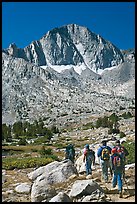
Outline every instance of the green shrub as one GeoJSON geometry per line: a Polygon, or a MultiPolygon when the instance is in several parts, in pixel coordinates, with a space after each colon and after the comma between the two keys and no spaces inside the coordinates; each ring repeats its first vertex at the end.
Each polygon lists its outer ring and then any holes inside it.
{"type": "Polygon", "coordinates": [[[120,132],[120,138],[122,138],[126,136],[124,132],[120,132]]]}
{"type": "Polygon", "coordinates": [[[2,168],[6,170],[12,170],[16,168],[18,169],[31,168],[38,167],[46,165],[51,162],[56,161],[54,160],[58,160],[58,158],[54,155],[53,155],[49,157],[31,158],[33,157],[21,158],[10,158],[6,157],[8,158],[3,158],[2,161],[2,168]]]}
{"type": "MultiPolygon", "coordinates": [[[[97,119],[96,123],[95,127],[96,125],[96,128],[102,127],[107,128],[105,127],[112,128],[113,124],[112,119],[110,120],[111,119],[106,116],[105,115],[102,119],[101,117],[97,119]]],[[[112,115],[111,117],[113,118],[112,115]]]]}
{"type": "Polygon", "coordinates": [[[113,134],[117,133],[117,134],[121,131],[119,129],[115,129],[111,128],[108,130],[108,134],[113,134]]]}
{"type": "Polygon", "coordinates": [[[52,158],[54,160],[59,161],[59,159],[56,155],[52,154],[54,155],[49,155],[48,158],[52,158]]]}
{"type": "Polygon", "coordinates": [[[123,146],[128,150],[129,154],[126,158],[126,164],[136,163],[135,162],[135,142],[127,141],[125,142],[124,142],[123,146]]]}
{"type": "Polygon", "coordinates": [[[18,145],[27,145],[27,142],[25,138],[21,138],[18,143],[18,145]]]}
{"type": "Polygon", "coordinates": [[[83,126],[83,130],[92,129],[94,129],[94,126],[92,122],[90,123],[84,124],[83,126]]]}
{"type": "Polygon", "coordinates": [[[42,146],[41,150],[39,150],[39,153],[42,155],[51,155],[52,153],[52,149],[51,148],[45,149],[45,146],[42,146]]]}
{"type": "Polygon", "coordinates": [[[133,115],[129,112],[125,113],[127,112],[124,113],[120,116],[123,117],[125,119],[131,118],[132,116],[133,115]]]}

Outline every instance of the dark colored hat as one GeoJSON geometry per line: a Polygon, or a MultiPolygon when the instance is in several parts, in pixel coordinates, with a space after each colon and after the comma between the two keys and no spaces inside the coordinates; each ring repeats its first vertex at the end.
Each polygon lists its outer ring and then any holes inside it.
{"type": "Polygon", "coordinates": [[[106,145],[107,141],[106,140],[102,140],[101,143],[104,145],[106,145]]]}

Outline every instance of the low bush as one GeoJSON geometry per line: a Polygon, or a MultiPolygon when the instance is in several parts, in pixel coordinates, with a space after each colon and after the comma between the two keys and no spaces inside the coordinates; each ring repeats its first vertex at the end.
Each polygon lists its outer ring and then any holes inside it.
{"type": "Polygon", "coordinates": [[[94,126],[92,122],[86,124],[84,124],[82,129],[85,130],[90,129],[94,129],[94,126]]]}
{"type": "Polygon", "coordinates": [[[108,130],[108,134],[115,134],[116,133],[117,134],[121,131],[119,129],[115,129],[111,128],[108,130]]]}
{"type": "Polygon", "coordinates": [[[122,138],[126,136],[127,135],[123,132],[120,132],[120,138],[122,138]]]}
{"type": "Polygon", "coordinates": [[[59,159],[54,155],[52,155],[47,157],[45,156],[46,157],[34,158],[30,157],[24,158],[3,158],[2,163],[2,169],[8,170],[12,170],[16,168],[19,169],[31,168],[38,167],[46,165],[51,162],[59,159]]]}
{"type": "Polygon", "coordinates": [[[52,155],[52,149],[48,148],[49,149],[45,149],[45,146],[41,146],[43,147],[39,150],[40,155],[52,155]]]}
{"type": "Polygon", "coordinates": [[[124,142],[123,146],[128,150],[129,154],[126,158],[126,164],[136,163],[135,162],[135,142],[127,141],[125,142],[124,142]]]}
{"type": "Polygon", "coordinates": [[[24,145],[22,146],[27,145],[27,142],[25,138],[21,138],[18,143],[18,145],[24,145]]]}
{"type": "Polygon", "coordinates": [[[122,114],[121,117],[123,117],[125,119],[132,118],[133,117],[131,113],[130,112],[126,112],[122,114]]]}

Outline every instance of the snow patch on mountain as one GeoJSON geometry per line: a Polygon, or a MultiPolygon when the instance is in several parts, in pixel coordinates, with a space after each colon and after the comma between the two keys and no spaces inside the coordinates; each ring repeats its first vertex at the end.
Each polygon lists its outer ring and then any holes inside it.
{"type": "Polygon", "coordinates": [[[97,73],[101,75],[103,72],[107,70],[110,71],[110,70],[118,68],[118,66],[113,66],[111,67],[103,69],[105,70],[99,69],[98,68],[97,73]]]}
{"type": "MultiPolygon", "coordinates": [[[[51,68],[60,73],[65,70],[68,69],[74,68],[75,72],[77,72],[80,76],[82,72],[82,71],[86,69],[87,68],[85,64],[84,66],[84,63],[82,63],[80,64],[75,66],[73,65],[50,65],[51,68]]],[[[40,66],[41,68],[45,69],[50,66],[40,66]]]]}
{"type": "MultiPolygon", "coordinates": [[[[84,63],[82,63],[80,64],[75,66],[71,64],[72,65],[53,65],[39,66],[44,69],[45,69],[49,67],[53,69],[59,73],[60,73],[65,70],[68,69],[74,68],[75,72],[79,74],[80,76],[82,72],[82,71],[88,68],[87,67],[84,63]]],[[[114,66],[110,67],[103,69],[105,70],[99,69],[97,71],[97,74],[101,75],[103,72],[107,70],[110,71],[110,70],[118,68],[118,66],[114,66]]],[[[96,71],[91,70],[95,73],[96,73],[96,71]]]]}

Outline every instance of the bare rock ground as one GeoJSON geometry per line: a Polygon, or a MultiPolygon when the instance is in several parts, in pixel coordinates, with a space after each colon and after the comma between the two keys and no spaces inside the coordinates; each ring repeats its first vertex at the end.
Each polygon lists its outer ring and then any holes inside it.
{"type": "MultiPolygon", "coordinates": [[[[110,202],[135,202],[135,169],[133,168],[126,170],[126,179],[125,177],[126,184],[124,181],[123,186],[123,198],[119,198],[117,187],[116,185],[116,188],[112,188],[112,186],[111,182],[112,178],[110,176],[109,179],[109,183],[105,183],[101,181],[101,171],[99,171],[99,167],[98,166],[94,169],[92,177],[91,178],[97,182],[105,191],[106,196],[110,198],[110,202]]],[[[15,191],[15,187],[21,183],[27,182],[25,183],[31,184],[31,182],[28,177],[27,174],[32,171],[34,170],[30,168],[31,169],[16,170],[18,169],[12,170],[7,170],[6,173],[6,182],[3,183],[2,188],[2,202],[31,202],[30,199],[30,194],[18,193],[15,191]]],[[[85,173],[82,177],[82,174],[81,176],[84,180],[86,177],[85,173]]]]}

